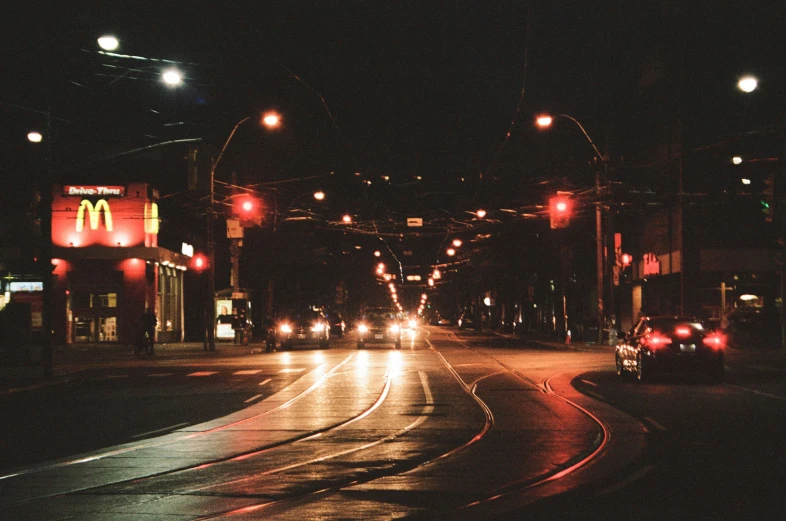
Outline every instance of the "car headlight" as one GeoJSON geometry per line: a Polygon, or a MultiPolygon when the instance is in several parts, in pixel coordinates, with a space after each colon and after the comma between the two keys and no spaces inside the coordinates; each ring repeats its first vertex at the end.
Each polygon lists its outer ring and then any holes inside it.
{"type": "Polygon", "coordinates": [[[415,319],[411,319],[408,323],[410,328],[414,330],[417,326],[417,322],[415,319]]]}
{"type": "Polygon", "coordinates": [[[392,324],[389,329],[391,333],[397,333],[401,330],[400,329],[399,325],[395,324],[392,324]]]}
{"type": "Polygon", "coordinates": [[[358,331],[361,333],[367,333],[368,331],[368,327],[364,324],[360,324],[358,327],[358,331]]]}
{"type": "Polygon", "coordinates": [[[292,331],[292,329],[290,325],[288,324],[282,324],[280,327],[280,331],[283,333],[291,333],[292,331]]]}
{"type": "Polygon", "coordinates": [[[324,331],[325,327],[324,323],[319,322],[319,323],[314,324],[311,329],[312,332],[320,332],[324,331]]]}

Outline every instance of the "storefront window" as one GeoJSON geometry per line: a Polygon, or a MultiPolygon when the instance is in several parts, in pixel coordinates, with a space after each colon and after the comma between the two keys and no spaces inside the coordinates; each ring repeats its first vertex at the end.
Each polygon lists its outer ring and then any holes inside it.
{"type": "Polygon", "coordinates": [[[117,293],[94,293],[90,295],[90,308],[117,308],[117,293]]]}

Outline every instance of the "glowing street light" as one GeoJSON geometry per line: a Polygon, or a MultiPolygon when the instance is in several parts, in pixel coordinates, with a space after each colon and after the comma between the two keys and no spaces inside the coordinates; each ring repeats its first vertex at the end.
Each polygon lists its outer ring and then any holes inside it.
{"type": "Polygon", "coordinates": [[[446,251],[447,255],[449,256],[453,256],[456,254],[456,250],[453,248],[448,248],[446,251]]]}
{"type": "Polygon", "coordinates": [[[119,47],[119,43],[116,37],[109,35],[104,35],[99,37],[97,41],[99,46],[104,50],[109,51],[114,51],[119,47]]]}
{"type": "Polygon", "coordinates": [[[452,241],[452,245],[457,248],[461,246],[464,243],[459,239],[455,239],[452,241]]]}
{"type": "Polygon", "coordinates": [[[162,78],[164,82],[168,85],[172,86],[176,86],[181,84],[183,79],[181,73],[176,69],[168,69],[162,73],[162,78]]]}
{"type": "Polygon", "coordinates": [[[732,159],[732,163],[735,165],[738,165],[742,163],[742,157],[738,156],[734,156],[732,159]]]}
{"type": "Polygon", "coordinates": [[[486,211],[482,209],[480,209],[476,212],[478,217],[482,219],[486,216],[486,211]]]}
{"type": "Polygon", "coordinates": [[[321,201],[325,199],[325,194],[323,191],[319,190],[313,194],[314,199],[318,201],[321,201]]]}
{"type": "Polygon", "coordinates": [[[29,142],[35,143],[39,143],[42,141],[43,137],[41,133],[37,131],[32,131],[27,134],[27,138],[29,142]]]}
{"type": "Polygon", "coordinates": [[[437,280],[441,279],[441,272],[439,269],[435,269],[432,274],[432,279],[437,280]]]}
{"type": "Polygon", "coordinates": [[[536,116],[536,123],[539,127],[543,128],[548,127],[552,124],[553,120],[552,116],[546,115],[536,116]]]}
{"type": "Polygon", "coordinates": [[[263,114],[262,121],[263,125],[271,129],[278,128],[281,124],[281,118],[279,114],[275,112],[268,112],[263,114]]]}
{"type": "Polygon", "coordinates": [[[746,93],[749,93],[753,91],[757,88],[758,82],[757,78],[751,75],[747,75],[739,79],[737,85],[740,90],[746,93]]]}
{"type": "Polygon", "coordinates": [[[342,216],[342,222],[346,224],[351,224],[352,222],[352,218],[350,215],[346,214],[342,216]]]}

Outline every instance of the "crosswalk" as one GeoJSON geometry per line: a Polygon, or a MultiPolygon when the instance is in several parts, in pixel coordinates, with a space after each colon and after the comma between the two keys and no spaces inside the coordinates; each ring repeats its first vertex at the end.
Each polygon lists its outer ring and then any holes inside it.
{"type": "MultiPolygon", "coordinates": [[[[157,378],[162,379],[170,377],[203,378],[227,376],[254,376],[264,372],[267,376],[276,373],[284,375],[298,375],[307,371],[307,367],[288,367],[275,371],[266,371],[262,369],[248,369],[228,371],[203,370],[195,371],[189,373],[165,372],[153,372],[142,375],[126,373],[106,374],[100,378],[111,380],[127,378],[133,376],[143,376],[149,378],[157,378]]],[[[258,385],[264,385],[272,379],[268,378],[258,385]]]]}

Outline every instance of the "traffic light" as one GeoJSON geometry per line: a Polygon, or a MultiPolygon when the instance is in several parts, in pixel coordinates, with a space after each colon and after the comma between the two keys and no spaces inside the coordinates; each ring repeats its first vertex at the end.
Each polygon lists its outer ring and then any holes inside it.
{"type": "Polygon", "coordinates": [[[551,197],[549,206],[550,220],[550,225],[552,229],[563,228],[568,227],[572,211],[572,206],[571,201],[568,197],[562,196],[551,197]]]}
{"type": "Polygon", "coordinates": [[[621,263],[624,269],[630,266],[632,262],[632,255],[627,253],[623,253],[621,256],[621,263]]]}
{"type": "Polygon", "coordinates": [[[193,256],[191,261],[192,269],[200,273],[205,270],[208,266],[208,261],[206,256],[200,253],[193,256]]]}
{"type": "Polygon", "coordinates": [[[773,218],[775,200],[774,195],[774,190],[775,178],[773,173],[764,178],[764,187],[761,201],[760,202],[763,214],[764,213],[766,222],[772,222],[773,218]]]}
{"type": "Polygon", "coordinates": [[[260,226],[262,220],[261,203],[259,199],[251,196],[243,196],[236,199],[233,206],[233,210],[239,219],[241,227],[245,227],[260,226]]]}

